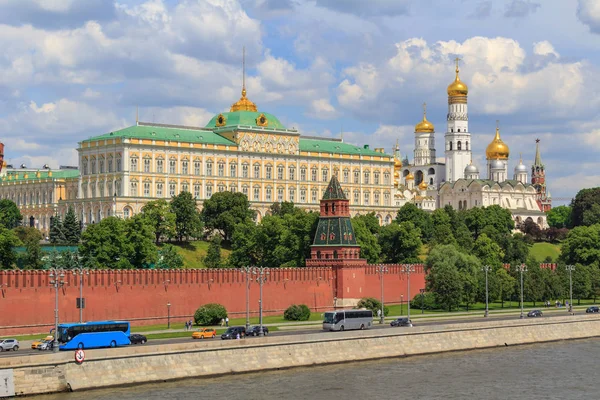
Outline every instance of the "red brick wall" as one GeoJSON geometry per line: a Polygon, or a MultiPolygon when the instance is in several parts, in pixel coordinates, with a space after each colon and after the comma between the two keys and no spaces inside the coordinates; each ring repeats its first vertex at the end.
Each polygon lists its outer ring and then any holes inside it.
{"type": "MultiPolygon", "coordinates": [[[[239,270],[219,270],[91,271],[89,275],[84,275],[83,296],[86,300],[83,320],[126,319],[137,325],[167,323],[167,303],[171,304],[170,311],[172,323],[180,323],[191,318],[195,310],[201,305],[213,302],[223,304],[228,310],[230,317],[244,316],[246,308],[245,276],[239,270]]],[[[55,289],[49,286],[50,279],[45,271],[0,271],[0,336],[24,332],[46,332],[54,325],[55,289]]],[[[322,312],[333,307],[335,278],[334,268],[316,268],[272,269],[263,288],[264,314],[280,314],[291,304],[306,304],[314,311],[322,312]]],[[[59,289],[59,319],[63,322],[74,322],[79,320],[79,311],[76,307],[76,299],[79,295],[79,276],[66,273],[64,286],[59,289]]],[[[365,275],[359,288],[351,287],[352,297],[380,297],[380,281],[373,265],[361,268],[365,275]]],[[[385,276],[385,302],[399,302],[401,292],[406,297],[404,281],[398,274],[399,266],[391,266],[385,276]]],[[[250,307],[252,315],[258,315],[259,284],[250,282],[250,307]]],[[[417,293],[424,285],[424,276],[421,272],[411,275],[411,293],[417,293]]]]}

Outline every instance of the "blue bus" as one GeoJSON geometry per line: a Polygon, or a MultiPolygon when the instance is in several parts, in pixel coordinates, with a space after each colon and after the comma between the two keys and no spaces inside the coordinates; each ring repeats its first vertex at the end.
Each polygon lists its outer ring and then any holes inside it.
{"type": "Polygon", "coordinates": [[[126,321],[96,321],[94,322],[63,324],[58,325],[58,333],[57,337],[60,350],[65,350],[86,349],[130,345],[130,323],[126,321]]]}

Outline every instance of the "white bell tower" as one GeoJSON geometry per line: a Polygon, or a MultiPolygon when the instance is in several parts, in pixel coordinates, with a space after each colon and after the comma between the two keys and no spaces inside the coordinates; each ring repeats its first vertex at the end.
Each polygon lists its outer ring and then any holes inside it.
{"type": "Polygon", "coordinates": [[[465,168],[470,164],[471,156],[471,135],[468,128],[468,107],[467,103],[468,87],[459,79],[459,68],[458,64],[461,58],[456,58],[456,74],[455,81],[450,84],[447,89],[448,97],[447,131],[445,135],[445,145],[446,177],[447,181],[453,182],[461,178],[465,178],[465,168]]]}

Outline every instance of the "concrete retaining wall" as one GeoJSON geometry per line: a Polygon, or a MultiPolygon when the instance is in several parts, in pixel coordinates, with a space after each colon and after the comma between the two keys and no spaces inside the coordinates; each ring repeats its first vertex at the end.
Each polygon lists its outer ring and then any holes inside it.
{"type": "Polygon", "coordinates": [[[86,351],[86,361],[81,365],[74,363],[72,352],[29,357],[0,359],[0,369],[12,369],[14,374],[15,392],[19,395],[98,388],[119,385],[207,376],[353,361],[485,348],[594,337],[600,337],[600,316],[588,315],[531,320],[495,321],[422,327],[333,333],[324,333],[239,340],[235,341],[204,341],[176,344],[86,351]]]}

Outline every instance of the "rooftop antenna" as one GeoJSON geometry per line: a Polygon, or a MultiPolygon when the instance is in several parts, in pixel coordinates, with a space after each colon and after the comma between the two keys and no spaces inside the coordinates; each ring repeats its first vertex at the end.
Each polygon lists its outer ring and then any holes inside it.
{"type": "Polygon", "coordinates": [[[243,46],[243,83],[242,92],[242,96],[244,96],[246,95],[245,78],[245,46],[243,46]]]}
{"type": "Polygon", "coordinates": [[[340,129],[340,135],[341,141],[343,144],[343,124],[341,124],[340,129]]]}
{"type": "Polygon", "coordinates": [[[139,106],[136,105],[136,125],[138,125],[139,121],[139,106]]]}

